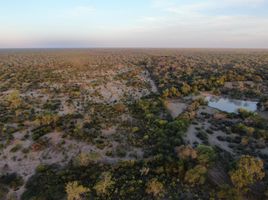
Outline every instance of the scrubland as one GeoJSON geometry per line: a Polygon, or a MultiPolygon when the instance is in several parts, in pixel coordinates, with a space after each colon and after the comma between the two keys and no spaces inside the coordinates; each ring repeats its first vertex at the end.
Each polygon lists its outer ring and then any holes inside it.
{"type": "Polygon", "coordinates": [[[268,199],[268,50],[172,49],[79,49],[35,50],[0,50],[0,199],[46,200],[113,199],[226,199],[245,200],[268,199]],[[206,96],[213,96],[257,102],[257,109],[253,112],[242,108],[230,113],[209,106],[206,96]]]}

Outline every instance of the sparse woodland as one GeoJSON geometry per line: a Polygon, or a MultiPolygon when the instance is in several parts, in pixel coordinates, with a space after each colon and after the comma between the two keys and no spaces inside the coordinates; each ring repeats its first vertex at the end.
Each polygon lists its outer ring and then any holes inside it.
{"type": "Polygon", "coordinates": [[[0,200],[12,199],[35,200],[131,199],[136,200],[149,199],[214,200],[268,200],[268,51],[260,50],[226,50],[118,49],[78,50],[0,50],[0,200]],[[204,97],[208,94],[236,99],[258,101],[258,108],[256,113],[241,109],[234,113],[228,113],[209,107],[204,97]],[[180,105],[180,110],[175,112],[180,105]]]}

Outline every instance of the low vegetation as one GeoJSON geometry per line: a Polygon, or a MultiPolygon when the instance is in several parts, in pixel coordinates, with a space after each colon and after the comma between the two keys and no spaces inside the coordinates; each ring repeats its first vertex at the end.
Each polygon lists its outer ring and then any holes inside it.
{"type": "Polygon", "coordinates": [[[268,117],[267,113],[268,87],[268,52],[259,50],[141,50],[114,50],[51,50],[21,51],[9,50],[0,52],[0,200],[12,199],[33,200],[134,199],[190,199],[218,200],[233,199],[260,200],[268,198],[268,117]],[[255,112],[242,109],[229,113],[210,107],[206,97],[211,95],[235,99],[258,102],[255,112]],[[172,109],[179,109],[174,114],[172,109]]]}

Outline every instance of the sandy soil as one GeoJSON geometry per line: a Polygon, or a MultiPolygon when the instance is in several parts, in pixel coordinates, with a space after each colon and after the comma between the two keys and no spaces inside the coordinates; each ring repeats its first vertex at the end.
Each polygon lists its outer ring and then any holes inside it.
{"type": "MultiPolygon", "coordinates": [[[[43,137],[48,139],[49,143],[45,148],[38,151],[33,151],[32,146],[34,143],[31,139],[24,140],[23,138],[27,131],[28,130],[22,131],[24,132],[14,134],[15,139],[5,148],[1,151],[0,156],[0,174],[11,173],[15,172],[22,176],[25,182],[35,173],[35,168],[41,164],[51,164],[56,163],[62,165],[64,165],[81,153],[97,152],[101,156],[100,161],[105,163],[114,163],[118,162],[122,160],[133,160],[134,158],[130,156],[130,153],[137,155],[137,159],[141,159],[143,157],[143,153],[141,149],[137,148],[132,148],[128,151],[126,156],[122,158],[116,157],[109,157],[105,155],[106,151],[114,148],[119,144],[115,143],[112,147],[107,147],[103,149],[99,149],[93,145],[83,142],[79,142],[74,140],[64,139],[62,137],[62,133],[58,132],[53,132],[43,137]],[[14,152],[10,150],[19,144],[21,147],[18,151],[14,152]],[[25,148],[29,148],[29,152],[25,153],[22,152],[22,149],[27,149],[25,148]]],[[[103,134],[108,135],[115,133],[116,129],[115,127],[111,127],[102,131],[103,134]]],[[[10,193],[15,194],[19,196],[23,193],[25,187],[21,187],[19,191],[10,191],[10,193]]]]}
{"type": "Polygon", "coordinates": [[[116,133],[116,128],[118,127],[112,126],[114,127],[110,127],[102,130],[102,135],[107,136],[108,136],[112,135],[116,133]]]}
{"type": "MultiPolygon", "coordinates": [[[[186,142],[192,146],[195,146],[195,144],[202,144],[203,142],[202,140],[197,137],[198,132],[197,128],[198,128],[204,131],[212,127],[212,124],[207,121],[209,120],[205,119],[203,119],[201,120],[199,120],[196,125],[192,124],[190,126],[187,131],[186,135],[184,139],[186,142]]],[[[213,131],[213,134],[206,134],[208,138],[208,141],[211,146],[216,146],[223,150],[233,154],[233,150],[229,147],[229,143],[224,141],[221,141],[216,138],[219,136],[223,136],[227,135],[223,132],[219,130],[220,131],[213,131]]],[[[197,112],[197,117],[200,118],[202,117],[201,113],[206,113],[212,115],[213,115],[220,112],[215,109],[211,108],[207,106],[202,106],[197,112]]]]}
{"type": "Polygon", "coordinates": [[[265,119],[267,119],[268,121],[268,111],[263,111],[265,112],[258,112],[259,115],[265,119]]]}
{"type": "Polygon", "coordinates": [[[225,136],[225,133],[221,131],[217,131],[212,134],[208,134],[209,138],[208,136],[209,143],[213,146],[216,146],[223,150],[228,152],[232,154],[233,154],[233,149],[229,147],[229,143],[225,141],[220,141],[216,138],[219,136],[225,136]]]}
{"type": "Polygon", "coordinates": [[[168,111],[171,115],[174,118],[178,117],[187,107],[187,104],[185,103],[181,103],[181,101],[179,100],[167,100],[165,103],[166,106],[168,111]]]}
{"type": "Polygon", "coordinates": [[[194,125],[190,125],[190,126],[187,131],[186,134],[186,136],[184,138],[185,141],[192,146],[195,146],[194,143],[201,144],[202,144],[202,141],[195,135],[197,134],[196,127],[198,126],[194,125]]]}

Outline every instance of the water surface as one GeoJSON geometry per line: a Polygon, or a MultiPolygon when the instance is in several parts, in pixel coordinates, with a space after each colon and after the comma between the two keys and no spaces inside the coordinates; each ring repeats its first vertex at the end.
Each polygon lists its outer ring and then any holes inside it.
{"type": "Polygon", "coordinates": [[[214,108],[230,113],[238,112],[236,111],[241,108],[246,110],[254,112],[257,111],[257,101],[248,101],[233,99],[226,98],[214,96],[210,96],[206,97],[206,99],[208,102],[208,106],[214,108]]]}

